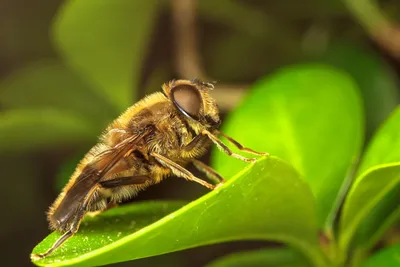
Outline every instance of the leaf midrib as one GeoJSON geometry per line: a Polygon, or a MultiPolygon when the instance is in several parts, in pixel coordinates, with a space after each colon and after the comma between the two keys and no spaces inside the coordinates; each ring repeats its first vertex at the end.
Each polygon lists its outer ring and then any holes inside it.
{"type": "Polygon", "coordinates": [[[300,148],[299,143],[296,137],[297,135],[295,132],[290,114],[290,113],[286,111],[290,109],[288,108],[285,100],[282,98],[278,101],[282,104],[275,103],[274,108],[279,115],[277,117],[282,118],[278,121],[280,122],[280,126],[282,130],[283,140],[285,140],[284,144],[287,150],[292,152],[286,155],[291,155],[289,161],[296,169],[301,175],[305,176],[305,170],[304,163],[300,155],[303,155],[300,148]]]}

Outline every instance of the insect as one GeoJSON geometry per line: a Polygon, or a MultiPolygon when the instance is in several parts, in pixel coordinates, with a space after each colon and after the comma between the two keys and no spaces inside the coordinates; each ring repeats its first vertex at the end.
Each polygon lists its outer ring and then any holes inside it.
{"type": "Polygon", "coordinates": [[[166,83],[162,86],[163,92],[158,92],[148,96],[129,108],[107,127],[100,138],[99,143],[90,150],[80,162],[69,181],[50,208],[47,215],[50,229],[64,233],[45,253],[31,255],[36,259],[45,257],[62,245],[65,241],[76,233],[85,214],[89,212],[105,210],[135,196],[139,191],[159,182],[170,175],[174,175],[200,184],[210,189],[214,189],[223,183],[224,179],[216,171],[196,159],[205,153],[213,143],[222,151],[230,156],[246,162],[254,162],[256,158],[248,158],[232,152],[217,136],[223,136],[240,150],[259,155],[268,154],[257,152],[243,146],[233,139],[218,130],[220,124],[219,111],[215,100],[210,96],[209,91],[214,88],[214,84],[193,80],[175,80],[166,83]],[[184,167],[191,163],[211,180],[217,180],[216,186],[195,176],[184,167]]]}

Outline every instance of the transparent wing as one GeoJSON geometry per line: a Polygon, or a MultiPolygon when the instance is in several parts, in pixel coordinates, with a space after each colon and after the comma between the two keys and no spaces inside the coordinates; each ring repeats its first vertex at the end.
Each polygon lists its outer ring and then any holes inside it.
{"type": "Polygon", "coordinates": [[[53,218],[62,229],[67,224],[73,216],[89,192],[107,173],[119,160],[125,157],[136,148],[140,140],[152,132],[152,129],[148,129],[143,132],[126,139],[112,148],[96,156],[90,163],[85,166],[80,174],[72,185],[68,190],[53,214],[53,218]]]}

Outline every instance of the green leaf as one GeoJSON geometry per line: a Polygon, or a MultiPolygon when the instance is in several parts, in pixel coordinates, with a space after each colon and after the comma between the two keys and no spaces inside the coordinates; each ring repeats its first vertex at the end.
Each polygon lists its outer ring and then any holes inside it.
{"type": "Polygon", "coordinates": [[[400,128],[400,107],[395,109],[395,110],[379,129],[368,146],[368,147],[363,157],[358,173],[359,174],[366,171],[368,169],[377,165],[389,163],[400,162],[400,134],[399,136],[400,128]]]}
{"type": "Polygon", "coordinates": [[[356,238],[357,245],[365,249],[369,249],[373,247],[380,239],[389,228],[394,225],[398,218],[400,218],[400,206],[398,205],[400,202],[400,185],[398,185],[385,196],[384,200],[381,200],[362,222],[359,227],[356,238]],[[381,204],[385,201],[384,205],[381,204]]]}
{"type": "MultiPolygon", "coordinates": [[[[397,204],[397,206],[389,207],[388,206],[388,210],[375,210],[379,207],[379,203],[368,215],[363,221],[360,225],[355,237],[355,244],[356,242],[355,250],[353,254],[353,260],[359,261],[360,259],[364,259],[374,247],[390,228],[390,227],[395,225],[395,223],[399,221],[400,217],[400,206],[398,206],[398,200],[395,205],[397,204]]],[[[397,194],[397,199],[399,199],[399,190],[400,186],[397,186],[397,190],[395,189],[392,193],[397,194]]]]}
{"type": "MultiPolygon", "coordinates": [[[[370,168],[381,164],[396,163],[400,163],[400,138],[399,134],[400,128],[400,107],[395,110],[379,129],[368,146],[367,150],[363,157],[358,173],[364,172],[370,168]]],[[[362,221],[358,229],[355,237],[355,241],[360,249],[367,250],[374,246],[386,229],[390,227],[392,222],[392,214],[398,205],[400,198],[400,185],[398,185],[385,195],[362,221]]],[[[357,176],[357,180],[361,178],[361,176],[357,176]]]]}
{"type": "Polygon", "coordinates": [[[379,266],[386,267],[396,267],[400,266],[400,244],[398,244],[382,249],[375,254],[373,255],[360,266],[362,267],[375,267],[379,266]]]}
{"type": "MultiPolygon", "coordinates": [[[[259,151],[265,151],[278,156],[291,163],[305,178],[310,185],[316,197],[317,201],[320,225],[328,224],[327,218],[329,213],[333,208],[341,184],[352,166],[359,153],[363,138],[363,115],[361,102],[356,87],[348,77],[335,69],[322,65],[299,65],[286,68],[271,76],[261,80],[254,85],[249,94],[235,111],[230,114],[223,124],[222,131],[236,139],[246,146],[259,151]]],[[[213,158],[214,165],[220,173],[227,177],[238,171],[244,165],[239,163],[232,164],[232,159],[214,149],[213,158]]]]}
{"type": "Polygon", "coordinates": [[[86,118],[88,123],[95,129],[100,129],[100,127],[105,127],[106,123],[114,116],[118,115],[113,107],[109,103],[93,92],[89,85],[82,80],[78,75],[59,62],[52,60],[36,62],[16,71],[10,75],[0,83],[0,105],[6,108],[50,108],[67,111],[72,114],[73,113],[80,117],[86,118]]]}
{"type": "Polygon", "coordinates": [[[135,92],[139,84],[138,80],[140,76],[141,64],[146,51],[146,47],[160,2],[155,0],[141,1],[121,0],[117,1],[111,0],[87,0],[83,1],[77,0],[68,0],[58,14],[54,26],[53,33],[55,44],[67,62],[82,73],[87,80],[93,83],[94,87],[120,111],[132,104],[136,97],[135,92]]]}
{"type": "Polygon", "coordinates": [[[340,41],[332,44],[328,47],[326,53],[318,59],[324,63],[328,63],[347,72],[355,81],[360,89],[365,104],[367,136],[370,136],[375,130],[387,117],[395,108],[400,101],[400,94],[398,90],[399,82],[398,78],[395,72],[382,57],[374,50],[363,47],[357,46],[351,43],[340,41]]]}
{"type": "Polygon", "coordinates": [[[258,267],[262,266],[275,267],[309,267],[310,265],[304,257],[304,256],[295,251],[290,249],[283,248],[281,249],[265,249],[254,251],[248,251],[235,253],[218,259],[210,264],[207,265],[207,267],[258,267]]]}
{"type": "Polygon", "coordinates": [[[34,109],[30,110],[21,110],[0,111],[0,153],[4,153],[12,151],[17,152],[39,149],[44,149],[57,146],[66,147],[70,145],[77,144],[93,139],[94,134],[91,128],[86,121],[66,112],[62,112],[57,110],[38,110],[34,109]]]}
{"type": "Polygon", "coordinates": [[[364,172],[361,176],[356,179],[349,192],[344,203],[342,215],[340,221],[339,244],[343,251],[347,251],[348,248],[358,226],[365,218],[368,214],[384,197],[400,183],[400,163],[393,163],[391,164],[379,165],[364,172]]]}
{"type": "MultiPolygon", "coordinates": [[[[156,204],[135,204],[111,210],[86,223],[80,228],[79,232],[68,241],[63,248],[46,258],[35,262],[38,265],[64,266],[75,264],[85,266],[95,266],[152,256],[199,246],[235,240],[273,240],[287,243],[298,249],[319,266],[324,266],[324,259],[318,247],[318,234],[316,213],[313,195],[308,186],[294,169],[279,159],[271,157],[262,159],[254,165],[252,164],[230,180],[223,186],[161,219],[170,210],[170,206],[162,203],[156,204]]],[[[59,234],[54,232],[34,249],[33,253],[42,252],[50,247],[59,234]]]]}

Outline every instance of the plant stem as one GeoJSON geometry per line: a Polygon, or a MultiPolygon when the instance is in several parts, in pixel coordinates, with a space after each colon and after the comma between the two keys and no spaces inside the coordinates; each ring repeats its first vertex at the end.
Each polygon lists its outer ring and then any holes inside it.
{"type": "MultiPolygon", "coordinates": [[[[192,78],[198,78],[213,81],[207,74],[202,63],[200,54],[199,54],[197,29],[196,24],[196,14],[197,0],[172,0],[171,5],[174,24],[175,36],[175,52],[176,68],[179,75],[183,78],[191,79],[192,78]]],[[[248,85],[242,84],[228,84],[222,83],[218,85],[218,90],[212,91],[212,95],[217,101],[221,109],[225,111],[233,109],[240,101],[243,97],[248,85]]]]}
{"type": "Polygon", "coordinates": [[[374,34],[381,29],[390,27],[392,23],[388,19],[381,10],[377,7],[376,3],[374,3],[370,0],[343,0],[349,9],[352,13],[358,20],[370,33],[374,34]]]}
{"type": "Polygon", "coordinates": [[[383,48],[389,52],[393,57],[400,59],[400,27],[388,18],[381,10],[373,0],[343,0],[347,6],[350,11],[353,15],[369,33],[372,38],[383,48]]]}

